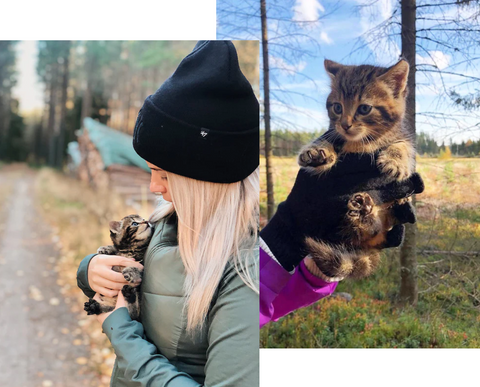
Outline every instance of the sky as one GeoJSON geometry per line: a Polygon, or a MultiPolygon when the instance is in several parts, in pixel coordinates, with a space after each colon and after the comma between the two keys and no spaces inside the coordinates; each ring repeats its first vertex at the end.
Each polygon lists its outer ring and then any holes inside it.
{"type": "Polygon", "coordinates": [[[21,41],[16,45],[17,57],[17,62],[18,80],[16,85],[13,90],[14,97],[19,99],[20,103],[20,111],[23,113],[27,113],[33,110],[42,108],[43,104],[42,87],[38,80],[36,72],[36,65],[38,53],[37,45],[37,41],[21,41]]]}
{"type": "MultiPolygon", "coordinates": [[[[337,2],[322,0],[267,0],[268,33],[271,44],[270,59],[271,75],[273,128],[290,128],[298,130],[311,130],[325,128],[329,125],[325,105],[329,90],[329,80],[323,64],[325,58],[344,64],[371,64],[387,67],[396,63],[401,55],[398,25],[393,25],[390,31],[397,34],[393,42],[384,34],[373,34],[368,31],[393,16],[399,23],[400,17],[395,0],[354,0],[337,2]],[[285,45],[307,51],[313,55],[304,55],[284,49],[285,45]]],[[[428,72],[422,73],[417,71],[417,132],[428,132],[440,143],[444,141],[448,144],[451,137],[455,143],[470,139],[480,139],[480,128],[476,126],[480,121],[480,112],[467,112],[454,106],[450,98],[445,98],[445,91],[455,90],[462,93],[478,92],[480,85],[478,81],[469,85],[459,85],[466,79],[461,76],[428,72]],[[443,113],[447,115],[446,119],[434,118],[443,113]]],[[[227,38],[260,39],[260,27],[258,1],[244,0],[245,7],[236,8],[237,0],[217,0],[217,38],[227,38]],[[248,29],[231,27],[248,24],[248,29]],[[238,14],[232,14],[231,10],[236,10],[238,14]]],[[[423,47],[417,49],[416,61],[419,69],[479,75],[480,61],[474,62],[469,67],[455,50],[448,49],[424,38],[416,42],[423,47]]],[[[418,15],[426,20],[417,20],[417,29],[430,27],[438,22],[427,19],[439,20],[444,16],[458,20],[470,16],[474,8],[448,7],[419,8],[418,15]]],[[[461,51],[468,55],[477,57],[479,48],[456,42],[461,51]]],[[[416,5],[420,5],[426,1],[418,0],[416,5]]]]}

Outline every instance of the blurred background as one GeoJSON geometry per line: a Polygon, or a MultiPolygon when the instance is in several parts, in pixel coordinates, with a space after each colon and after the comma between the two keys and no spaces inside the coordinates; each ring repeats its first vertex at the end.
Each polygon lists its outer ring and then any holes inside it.
{"type": "MultiPolygon", "coordinates": [[[[149,191],[150,172],[146,164],[132,149],[132,135],[137,114],[146,97],[155,91],[194,47],[196,41],[0,41],[0,267],[0,294],[3,308],[10,312],[0,314],[0,363],[5,371],[0,374],[0,386],[108,386],[115,356],[99,324],[82,310],[86,298],[76,286],[76,271],[81,260],[100,246],[110,244],[108,223],[136,212],[147,219],[155,205],[154,196],[149,191]]],[[[259,41],[235,41],[241,68],[258,96],[259,90],[259,41]]]]}
{"type": "Polygon", "coordinates": [[[370,64],[387,67],[393,65],[402,57],[410,63],[409,92],[405,124],[418,143],[417,169],[425,181],[426,191],[417,197],[418,225],[408,227],[403,247],[383,252],[382,265],[375,275],[360,281],[342,281],[333,296],[266,326],[261,332],[261,345],[270,347],[480,347],[480,333],[476,327],[480,321],[480,57],[480,2],[472,0],[349,0],[335,1],[313,0],[217,0],[217,38],[260,40],[261,122],[263,129],[261,145],[261,224],[265,225],[292,188],[298,168],[295,157],[301,147],[325,131],[329,123],[325,103],[331,86],[323,64],[325,58],[349,65],[370,64]]]}

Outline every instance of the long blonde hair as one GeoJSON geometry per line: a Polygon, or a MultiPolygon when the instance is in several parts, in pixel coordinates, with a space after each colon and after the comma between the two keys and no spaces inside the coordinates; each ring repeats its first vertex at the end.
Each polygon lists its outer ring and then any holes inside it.
{"type": "Polygon", "coordinates": [[[258,294],[258,263],[254,249],[256,244],[258,229],[259,203],[259,168],[242,181],[230,184],[214,183],[196,180],[167,172],[167,176],[172,203],[162,200],[152,214],[149,221],[154,224],[175,210],[178,218],[178,239],[180,254],[186,270],[186,278],[184,289],[186,299],[185,306],[187,314],[187,330],[192,331],[203,326],[212,299],[229,260],[244,283],[258,294]]]}

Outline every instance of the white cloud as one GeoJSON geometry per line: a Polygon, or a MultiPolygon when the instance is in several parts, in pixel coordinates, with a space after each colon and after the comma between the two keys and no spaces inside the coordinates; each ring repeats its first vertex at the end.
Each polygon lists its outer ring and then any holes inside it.
{"type": "Polygon", "coordinates": [[[451,57],[450,55],[446,54],[441,51],[428,51],[428,55],[422,56],[417,53],[416,60],[417,64],[428,64],[436,66],[440,71],[448,67],[450,63],[451,57]]]}
{"type": "Polygon", "coordinates": [[[333,41],[325,31],[322,31],[320,34],[320,40],[325,43],[331,45],[329,44],[333,44],[333,41]]]}
{"type": "Polygon", "coordinates": [[[317,93],[325,93],[329,92],[330,88],[327,81],[326,83],[325,79],[310,80],[311,79],[300,82],[283,84],[281,86],[282,90],[295,90],[304,89],[311,90],[317,93]]]}
{"type": "Polygon", "coordinates": [[[310,22],[318,20],[320,12],[325,12],[325,8],[320,4],[318,0],[296,0],[296,2],[292,9],[293,13],[293,20],[299,22],[310,22]]]}
{"type": "Polygon", "coordinates": [[[298,72],[300,72],[304,70],[307,64],[305,61],[301,61],[295,64],[292,64],[288,63],[283,59],[278,57],[272,56],[271,55],[269,59],[271,67],[275,67],[279,69],[282,73],[290,75],[294,75],[298,72]]]}
{"type": "Polygon", "coordinates": [[[329,119],[325,107],[321,110],[313,109],[300,106],[294,104],[290,105],[285,104],[277,100],[272,100],[271,103],[272,118],[276,121],[280,121],[275,125],[279,128],[286,128],[282,120],[285,120],[299,129],[306,130],[313,130],[328,127],[329,119]]]}

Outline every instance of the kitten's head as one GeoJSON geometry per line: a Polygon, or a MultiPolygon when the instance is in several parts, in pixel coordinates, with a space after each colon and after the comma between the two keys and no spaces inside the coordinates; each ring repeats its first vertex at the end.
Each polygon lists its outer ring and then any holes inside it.
{"type": "Polygon", "coordinates": [[[372,142],[400,128],[405,110],[405,103],[407,92],[407,81],[409,70],[409,65],[405,60],[401,60],[392,67],[386,68],[368,65],[352,66],[343,65],[329,60],[325,60],[325,68],[331,79],[331,92],[327,99],[327,108],[330,121],[330,129],[334,129],[338,133],[347,141],[356,142],[372,142]]]}
{"type": "Polygon", "coordinates": [[[140,247],[148,245],[150,239],[153,234],[153,229],[147,221],[138,215],[130,215],[125,217],[120,221],[111,221],[109,225],[110,227],[110,235],[113,243],[117,248],[120,247],[122,248],[127,246],[134,247],[140,247]]]}

